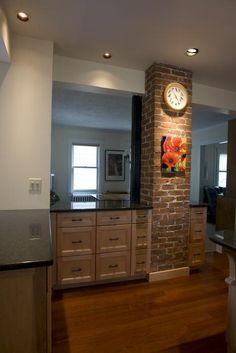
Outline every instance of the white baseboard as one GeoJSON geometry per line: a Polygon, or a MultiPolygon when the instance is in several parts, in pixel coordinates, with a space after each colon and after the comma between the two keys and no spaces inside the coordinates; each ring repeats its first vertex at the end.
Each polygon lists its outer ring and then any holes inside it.
{"type": "Polygon", "coordinates": [[[187,276],[189,275],[190,271],[189,267],[183,267],[181,268],[173,269],[169,270],[154,272],[149,273],[149,282],[159,281],[169,279],[180,277],[187,276]]]}

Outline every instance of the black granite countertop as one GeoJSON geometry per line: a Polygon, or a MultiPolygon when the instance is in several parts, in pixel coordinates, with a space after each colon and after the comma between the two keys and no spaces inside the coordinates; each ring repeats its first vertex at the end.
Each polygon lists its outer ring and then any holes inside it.
{"type": "Polygon", "coordinates": [[[97,200],[99,201],[85,202],[70,202],[72,201],[65,202],[59,201],[52,205],[50,211],[53,212],[58,212],[89,211],[102,211],[107,210],[136,209],[150,209],[153,207],[139,203],[133,203],[129,201],[119,200],[97,200]]]}
{"type": "Polygon", "coordinates": [[[11,210],[7,211],[0,211],[0,271],[6,270],[35,267],[44,266],[48,266],[52,264],[52,255],[51,240],[50,223],[49,210],[11,210]]]}
{"type": "Polygon", "coordinates": [[[216,233],[212,235],[209,236],[210,240],[211,240],[216,243],[233,251],[236,251],[236,231],[232,230],[224,230],[220,231],[216,231],[216,233]]]}

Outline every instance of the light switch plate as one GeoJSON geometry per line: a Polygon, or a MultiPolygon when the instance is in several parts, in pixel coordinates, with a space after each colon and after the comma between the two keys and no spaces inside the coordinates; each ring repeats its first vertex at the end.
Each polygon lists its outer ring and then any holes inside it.
{"type": "Polygon", "coordinates": [[[41,193],[42,185],[42,179],[40,178],[29,178],[29,191],[30,193],[39,194],[41,193]]]}

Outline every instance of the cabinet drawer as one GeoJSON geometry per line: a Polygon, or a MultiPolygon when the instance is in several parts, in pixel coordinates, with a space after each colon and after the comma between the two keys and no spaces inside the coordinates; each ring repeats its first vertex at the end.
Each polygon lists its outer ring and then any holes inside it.
{"type": "Polygon", "coordinates": [[[58,227],[69,227],[88,226],[92,226],[96,224],[96,212],[74,212],[72,213],[58,213],[57,218],[58,227]]]}
{"type": "Polygon", "coordinates": [[[190,227],[190,242],[203,242],[205,238],[206,229],[206,225],[205,224],[200,222],[192,221],[190,227]]]}
{"type": "Polygon", "coordinates": [[[190,211],[190,216],[191,220],[201,220],[203,222],[207,221],[206,220],[207,212],[207,208],[205,207],[194,207],[196,208],[191,208],[190,211]]]}
{"type": "Polygon", "coordinates": [[[151,272],[150,271],[150,250],[132,250],[131,255],[131,275],[143,274],[151,272]]]}
{"type": "Polygon", "coordinates": [[[150,223],[151,221],[152,215],[152,211],[150,210],[146,210],[142,209],[144,210],[133,210],[132,213],[132,223],[141,223],[146,222],[150,223]]]}
{"type": "Polygon", "coordinates": [[[189,252],[189,266],[192,267],[200,265],[204,263],[204,245],[198,245],[192,244],[194,245],[190,245],[189,252]]]}
{"type": "Polygon", "coordinates": [[[107,225],[120,224],[124,224],[131,223],[131,211],[105,211],[103,212],[98,212],[97,215],[97,225],[107,225]]]}
{"type": "Polygon", "coordinates": [[[104,254],[100,254],[96,255],[96,279],[99,280],[114,278],[125,277],[130,275],[130,252],[126,251],[128,252],[120,252],[109,254],[111,253],[104,254]]]}
{"type": "Polygon", "coordinates": [[[81,256],[63,257],[58,258],[58,284],[64,285],[67,284],[71,284],[76,283],[93,281],[95,278],[95,255],[79,255],[81,256]]]}
{"type": "Polygon", "coordinates": [[[97,227],[97,231],[96,252],[99,253],[109,252],[116,251],[122,251],[130,249],[131,235],[131,225],[129,224],[123,224],[125,225],[103,226],[99,226],[97,227]]]}
{"type": "Polygon", "coordinates": [[[82,254],[90,254],[95,253],[95,227],[73,227],[69,228],[58,228],[57,235],[57,256],[68,256],[82,254]]]}
{"type": "Polygon", "coordinates": [[[150,248],[151,234],[151,223],[135,223],[137,224],[132,224],[132,242],[131,240],[132,245],[132,249],[150,248]]]}

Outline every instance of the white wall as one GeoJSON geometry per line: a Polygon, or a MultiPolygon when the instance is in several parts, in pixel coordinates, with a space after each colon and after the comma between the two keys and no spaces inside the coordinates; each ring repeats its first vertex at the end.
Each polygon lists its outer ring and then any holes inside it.
{"type": "Polygon", "coordinates": [[[129,164],[126,162],[125,181],[113,181],[111,182],[105,181],[105,149],[118,150],[124,150],[129,152],[131,144],[131,132],[110,130],[78,128],[55,125],[52,126],[52,153],[51,172],[55,174],[55,190],[59,195],[60,199],[65,200],[67,199],[70,192],[70,179],[71,151],[71,143],[92,144],[96,144],[100,146],[100,173],[99,190],[100,192],[109,191],[129,191],[129,164]]]}
{"type": "Polygon", "coordinates": [[[145,90],[144,86],[145,84],[145,73],[144,71],[128,69],[119,67],[81,60],[58,56],[54,56],[53,75],[53,81],[67,83],[90,87],[96,87],[134,93],[144,94],[145,90]]]}
{"type": "Polygon", "coordinates": [[[226,114],[235,113],[236,111],[236,92],[229,91],[222,89],[217,88],[215,87],[211,87],[193,82],[192,101],[192,103],[215,108],[218,111],[226,114]]]}
{"type": "Polygon", "coordinates": [[[0,209],[24,209],[49,208],[49,182],[50,168],[51,122],[52,77],[53,43],[15,35],[12,39],[12,61],[9,67],[0,62],[0,169],[0,209]],[[42,193],[38,195],[29,194],[28,177],[38,177],[42,178],[42,193]]]}
{"type": "MultiPolygon", "coordinates": [[[[57,82],[71,84],[93,88],[109,89],[140,94],[145,94],[145,72],[140,70],[135,70],[103,64],[82,60],[59,56],[54,56],[53,69],[53,80],[57,82]]],[[[234,92],[221,89],[200,84],[193,82],[192,103],[215,108],[219,111],[226,113],[236,112],[236,93],[234,92]]]]}
{"type": "Polygon", "coordinates": [[[192,149],[191,180],[191,193],[190,197],[191,201],[199,202],[200,175],[200,152],[201,146],[210,144],[217,143],[227,140],[227,134],[228,136],[227,127],[227,123],[221,125],[217,125],[211,128],[204,129],[195,131],[193,131],[192,136],[192,149]]]}
{"type": "Polygon", "coordinates": [[[1,61],[5,62],[9,62],[10,60],[10,37],[7,20],[5,15],[1,8],[0,9],[0,63],[1,61]]]}

